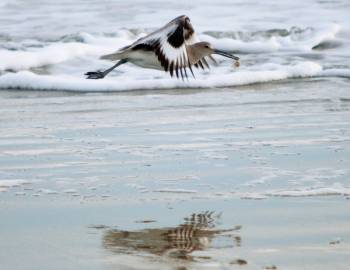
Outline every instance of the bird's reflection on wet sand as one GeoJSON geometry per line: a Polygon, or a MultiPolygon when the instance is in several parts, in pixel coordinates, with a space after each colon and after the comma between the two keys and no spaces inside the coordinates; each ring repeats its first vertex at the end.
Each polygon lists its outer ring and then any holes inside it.
{"type": "MultiPolygon", "coordinates": [[[[210,256],[196,256],[192,254],[195,251],[202,251],[208,249],[215,238],[222,237],[228,238],[229,246],[238,248],[241,244],[241,239],[238,233],[242,226],[238,226],[228,229],[220,229],[216,228],[221,215],[207,211],[199,214],[195,213],[185,218],[183,223],[175,227],[153,228],[149,228],[136,231],[131,231],[112,229],[107,230],[104,234],[103,239],[103,247],[116,253],[136,254],[140,254],[144,253],[173,258],[194,261],[205,259],[210,259],[210,256]]],[[[224,241],[226,249],[227,247],[227,241],[224,241]]]]}

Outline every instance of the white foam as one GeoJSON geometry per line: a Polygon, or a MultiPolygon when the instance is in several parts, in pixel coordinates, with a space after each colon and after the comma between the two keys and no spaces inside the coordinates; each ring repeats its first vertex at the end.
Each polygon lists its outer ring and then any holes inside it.
{"type": "MultiPolygon", "coordinates": [[[[8,6],[9,12],[0,12],[5,18],[5,26],[0,26],[0,34],[7,33],[9,40],[0,45],[0,88],[44,90],[99,91],[121,91],[143,89],[195,88],[222,87],[259,83],[298,77],[329,76],[349,77],[350,69],[329,69],[322,71],[320,64],[305,61],[301,59],[321,59],[331,68],[327,57],[334,55],[312,51],[313,47],[324,42],[335,41],[339,43],[343,54],[348,52],[346,40],[339,38],[347,24],[338,15],[322,23],[315,23],[307,17],[301,24],[295,27],[295,9],[285,9],[284,24],[271,9],[264,10],[265,19],[254,27],[250,27],[251,19],[258,19],[254,13],[246,12],[245,5],[238,7],[232,4],[237,12],[234,20],[229,16],[218,16],[217,12],[226,10],[227,3],[221,7],[217,5],[214,14],[206,14],[211,17],[203,20],[201,13],[207,13],[209,7],[203,7],[198,2],[196,7],[189,16],[194,17],[193,22],[201,39],[209,41],[217,48],[229,51],[238,51],[241,58],[242,66],[238,72],[227,66],[227,62],[221,63],[219,67],[212,68],[210,73],[196,74],[197,79],[186,82],[169,78],[169,75],[162,72],[132,67],[127,64],[120,67],[106,78],[98,81],[85,80],[83,74],[88,71],[109,67],[111,63],[99,60],[99,56],[116,50],[128,44],[165,23],[173,16],[174,11],[169,12],[161,7],[151,16],[144,14],[132,18],[116,19],[116,26],[106,33],[106,25],[99,25],[95,22],[102,20],[105,9],[97,11],[98,16],[88,20],[76,13],[68,18],[63,14],[64,18],[79,21],[84,27],[73,31],[55,26],[57,33],[49,29],[52,25],[46,22],[47,17],[43,16],[41,25],[45,25],[48,29],[33,36],[29,33],[38,27],[34,21],[20,27],[18,31],[11,30],[11,22],[14,6],[8,6]],[[12,35],[16,36],[19,33],[27,38],[12,39],[12,35]],[[241,52],[259,54],[259,56],[241,55],[241,52]],[[242,20],[249,24],[238,27],[242,20]],[[30,71],[10,74],[9,71],[30,71]],[[35,75],[32,70],[47,75],[35,75]],[[152,27],[145,31],[144,27],[152,27]],[[278,25],[274,19],[278,19],[278,25]]],[[[326,10],[318,9],[319,14],[327,14],[326,10]]],[[[145,8],[145,4],[140,3],[139,7],[141,11],[145,8]]],[[[75,1],[70,8],[80,7],[75,1]]],[[[302,2],[298,12],[304,11],[302,2]]],[[[280,6],[290,5],[283,2],[280,6]]],[[[262,7],[271,4],[266,2],[262,7]]],[[[337,62],[332,59],[332,64],[337,62]]]]}
{"type": "Polygon", "coordinates": [[[266,41],[256,41],[246,42],[241,40],[237,40],[229,38],[225,38],[217,39],[207,35],[201,35],[201,39],[205,41],[210,42],[215,47],[222,50],[233,51],[246,52],[244,53],[271,52],[276,51],[282,46],[274,39],[273,39],[266,41]]]}
{"type": "Polygon", "coordinates": [[[181,189],[177,189],[165,188],[163,189],[159,189],[153,190],[153,192],[168,193],[187,193],[191,194],[193,193],[197,193],[197,191],[195,190],[181,189]]]}
{"type": "Polygon", "coordinates": [[[71,194],[75,194],[79,192],[75,189],[66,189],[62,191],[64,192],[63,193],[71,194]]]}
{"type": "Polygon", "coordinates": [[[100,80],[88,80],[84,78],[65,75],[38,75],[28,71],[24,71],[16,73],[8,73],[0,77],[0,88],[5,89],[21,89],[44,90],[60,90],[83,91],[122,91],[144,89],[162,89],[185,88],[198,88],[223,87],[243,85],[281,80],[289,78],[296,78],[317,76],[321,72],[322,67],[316,63],[312,62],[302,62],[292,66],[274,65],[271,70],[255,71],[240,71],[222,75],[214,74],[211,76],[202,77],[195,80],[192,79],[187,82],[171,78],[167,79],[138,79],[127,77],[120,80],[120,76],[107,78],[100,80]]]}
{"type": "Polygon", "coordinates": [[[335,40],[337,34],[341,28],[339,24],[335,24],[323,29],[316,31],[305,31],[304,35],[299,34],[298,36],[291,34],[284,36],[272,36],[268,38],[264,38],[258,37],[254,39],[249,41],[245,41],[240,39],[226,38],[215,38],[211,36],[207,35],[201,35],[201,39],[209,42],[214,45],[214,47],[229,51],[236,51],[248,53],[268,52],[283,51],[298,51],[300,52],[311,51],[313,47],[325,41],[330,41],[335,40]]]}
{"type": "Polygon", "coordinates": [[[16,180],[0,180],[0,188],[4,188],[5,190],[5,188],[18,187],[22,185],[28,184],[32,183],[26,180],[18,179],[14,179],[16,180]]]}
{"type": "Polygon", "coordinates": [[[339,77],[350,78],[350,69],[345,69],[333,68],[335,69],[330,69],[322,70],[322,72],[320,72],[319,76],[328,77],[339,77]]]}
{"type": "Polygon", "coordinates": [[[262,200],[268,198],[267,196],[262,194],[250,192],[251,193],[243,193],[239,194],[239,196],[241,199],[254,200],[262,200]]]}
{"type": "Polygon", "coordinates": [[[350,195],[350,188],[340,187],[323,187],[321,188],[311,188],[292,190],[288,190],[274,191],[265,193],[266,196],[291,197],[298,197],[315,196],[319,196],[340,195],[350,195]]]}
{"type": "MultiPolygon", "coordinates": [[[[89,56],[91,57],[91,62],[98,60],[100,55],[110,53],[132,42],[136,37],[129,32],[120,30],[117,37],[97,37],[87,33],[82,32],[74,35],[74,40],[79,40],[80,42],[76,41],[66,42],[60,41],[47,43],[34,40],[28,41],[24,41],[20,43],[15,43],[16,48],[11,50],[5,49],[0,49],[0,71],[8,70],[15,71],[23,70],[31,68],[40,67],[48,65],[54,65],[74,59],[89,56]]],[[[68,73],[72,68],[67,68],[63,70],[68,73]]],[[[79,68],[79,64],[72,67],[74,68],[79,68]]]]}
{"type": "Polygon", "coordinates": [[[20,51],[0,50],[0,70],[20,70],[52,64],[60,63],[68,60],[72,58],[82,56],[87,54],[96,52],[96,48],[90,45],[79,43],[64,43],[60,44],[55,44],[42,48],[39,50],[37,49],[33,51],[20,51]]]}
{"type": "Polygon", "coordinates": [[[49,195],[53,195],[58,194],[58,192],[54,190],[44,188],[40,189],[36,192],[49,195]]]}

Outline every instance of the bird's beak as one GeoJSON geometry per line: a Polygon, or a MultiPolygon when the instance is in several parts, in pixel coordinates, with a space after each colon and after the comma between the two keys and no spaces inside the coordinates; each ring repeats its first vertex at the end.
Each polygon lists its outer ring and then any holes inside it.
{"type": "Polygon", "coordinates": [[[240,59],[240,58],[227,52],[215,49],[213,51],[214,54],[218,54],[223,56],[226,57],[233,59],[237,61],[240,59]]]}

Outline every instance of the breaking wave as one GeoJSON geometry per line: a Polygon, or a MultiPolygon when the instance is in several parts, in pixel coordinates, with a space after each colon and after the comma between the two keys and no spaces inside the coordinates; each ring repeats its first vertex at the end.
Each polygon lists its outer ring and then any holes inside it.
{"type": "Polygon", "coordinates": [[[305,62],[290,66],[281,66],[277,69],[272,70],[250,71],[241,71],[220,75],[216,74],[212,76],[204,76],[197,80],[191,79],[185,82],[171,78],[149,79],[135,79],[131,77],[127,77],[120,80],[120,76],[108,78],[101,80],[87,80],[82,77],[77,77],[66,75],[40,75],[27,71],[23,71],[16,73],[8,73],[0,77],[0,87],[7,89],[21,89],[44,90],[60,90],[83,91],[121,91],[145,89],[163,89],[186,88],[202,88],[223,87],[244,85],[267,82],[292,78],[312,77],[322,74],[322,68],[318,64],[310,62],[305,62]]]}
{"type": "Polygon", "coordinates": [[[220,66],[212,68],[209,72],[197,72],[196,76],[197,80],[191,79],[184,81],[173,79],[163,72],[138,68],[131,65],[124,65],[103,80],[94,81],[85,79],[83,74],[88,71],[109,67],[110,63],[99,59],[100,55],[111,53],[146,34],[142,29],[120,30],[114,33],[92,34],[83,32],[65,35],[55,39],[39,40],[28,40],[16,41],[4,36],[0,49],[0,89],[64,90],[77,91],[121,91],[145,89],[202,88],[238,86],[294,78],[313,77],[317,76],[350,78],[350,67],[345,66],[341,68],[334,67],[327,65],[327,69],[323,68],[324,55],[319,55],[322,51],[336,49],[341,43],[336,36],[340,29],[339,25],[334,24],[321,30],[309,27],[303,28],[293,27],[289,29],[269,29],[265,31],[244,32],[226,31],[209,31],[198,34],[201,39],[209,41],[217,48],[241,54],[241,69],[233,69],[228,60],[219,58],[220,66]]]}
{"type": "Polygon", "coordinates": [[[322,30],[323,31],[308,27],[304,29],[297,27],[293,27],[290,29],[270,29],[265,31],[245,32],[223,32],[213,31],[205,32],[201,35],[202,39],[210,42],[216,46],[226,50],[235,51],[245,53],[255,53],[281,51],[296,51],[303,52],[321,48],[333,48],[337,46],[333,44],[339,44],[336,37],[337,34],[340,30],[340,25],[334,24],[322,30]]]}

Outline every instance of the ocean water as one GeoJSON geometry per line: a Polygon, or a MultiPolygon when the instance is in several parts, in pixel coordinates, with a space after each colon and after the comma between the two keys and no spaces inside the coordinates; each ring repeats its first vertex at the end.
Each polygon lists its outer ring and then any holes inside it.
{"type": "Polygon", "coordinates": [[[224,87],[305,77],[350,77],[350,22],[348,14],[350,9],[350,1],[318,1],[314,0],[300,1],[265,1],[260,3],[256,1],[139,1],[62,1],[58,2],[46,1],[10,1],[2,0],[0,8],[1,23],[0,28],[0,88],[47,90],[100,91],[123,91],[139,89],[156,89],[224,87]],[[102,55],[113,52],[163,25],[175,17],[184,13],[189,16],[200,39],[211,42],[217,48],[233,52],[241,57],[241,68],[235,68],[229,60],[218,57],[219,65],[208,71],[197,71],[197,80],[182,81],[170,78],[169,74],[158,71],[141,69],[130,64],[120,67],[104,80],[96,81],[86,80],[82,74],[88,71],[108,68],[112,63],[98,58],[102,55]]]}

